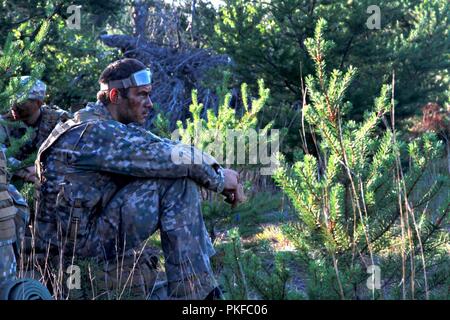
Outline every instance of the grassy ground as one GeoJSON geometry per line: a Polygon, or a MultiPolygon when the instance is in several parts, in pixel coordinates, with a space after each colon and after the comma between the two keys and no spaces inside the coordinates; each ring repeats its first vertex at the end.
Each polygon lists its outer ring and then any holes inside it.
{"type": "MultiPolygon", "coordinates": [[[[282,231],[282,225],[291,220],[294,215],[281,194],[261,193],[252,198],[245,204],[233,209],[225,204],[205,202],[204,209],[205,222],[213,240],[216,253],[211,259],[216,278],[222,287],[226,287],[224,276],[226,272],[233,268],[227,260],[226,248],[230,245],[232,230],[237,230],[240,235],[241,250],[243,255],[256,255],[261,261],[261,265],[269,274],[274,266],[275,256],[286,262],[286,269],[290,271],[285,286],[286,298],[295,299],[305,298],[305,290],[304,275],[295,256],[295,249],[293,245],[285,236],[282,231]]],[[[249,288],[248,299],[262,299],[266,297],[257,290],[249,288]]],[[[160,248],[159,231],[150,238],[149,245],[160,248]]],[[[226,292],[227,298],[237,298],[228,292],[226,292]]],[[[160,255],[160,265],[163,266],[163,259],[160,255]]],[[[249,282],[253,281],[251,277],[246,273],[249,282]]]]}

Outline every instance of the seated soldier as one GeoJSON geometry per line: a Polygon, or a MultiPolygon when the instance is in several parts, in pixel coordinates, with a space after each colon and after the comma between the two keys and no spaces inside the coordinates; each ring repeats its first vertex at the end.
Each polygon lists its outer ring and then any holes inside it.
{"type": "Polygon", "coordinates": [[[242,186],[238,182],[238,175],[235,171],[221,168],[214,159],[189,146],[184,146],[159,137],[142,127],[152,106],[150,95],[152,88],[150,71],[137,59],[122,59],[111,64],[104,70],[99,79],[100,87],[97,103],[91,103],[74,115],[74,119],[59,124],[40,148],[36,163],[38,178],[37,188],[36,233],[36,243],[44,250],[56,250],[60,253],[82,257],[95,257],[100,260],[119,261],[123,252],[141,252],[147,240],[155,231],[160,230],[161,242],[164,255],[169,297],[181,299],[204,299],[218,292],[209,258],[215,253],[202,217],[199,187],[203,187],[226,196],[229,201],[236,203],[243,200],[242,186]],[[184,160],[201,154],[208,161],[200,163],[180,163],[172,160],[176,149],[184,160]]]}
{"type": "Polygon", "coordinates": [[[59,121],[65,121],[71,117],[69,113],[56,106],[52,106],[44,104],[46,90],[46,86],[41,80],[34,80],[29,76],[22,76],[20,79],[20,86],[19,90],[25,90],[28,92],[20,92],[11,106],[10,112],[0,118],[3,120],[20,123],[10,125],[4,121],[0,124],[0,142],[5,150],[11,146],[12,139],[20,139],[25,135],[27,128],[31,128],[35,129],[32,133],[31,137],[21,146],[16,154],[8,159],[9,165],[17,169],[13,175],[26,182],[35,182],[35,173],[34,158],[40,146],[48,136],[59,121]]]}
{"type": "MultiPolygon", "coordinates": [[[[44,101],[46,93],[46,86],[41,80],[34,80],[29,76],[21,76],[18,91],[9,111],[6,115],[1,116],[0,129],[0,146],[5,153],[11,147],[14,140],[23,138],[29,127],[34,129],[29,139],[19,146],[18,150],[8,157],[8,166],[12,171],[14,183],[20,185],[26,182],[34,183],[36,179],[35,168],[34,164],[37,151],[41,145],[59,121],[65,121],[71,117],[69,113],[55,106],[44,105],[44,101]]],[[[26,226],[29,221],[30,215],[27,202],[17,189],[14,184],[10,183],[7,186],[9,194],[13,200],[15,207],[19,210],[16,216],[17,240],[18,248],[22,248],[24,244],[22,242],[26,231],[26,226]]]]}

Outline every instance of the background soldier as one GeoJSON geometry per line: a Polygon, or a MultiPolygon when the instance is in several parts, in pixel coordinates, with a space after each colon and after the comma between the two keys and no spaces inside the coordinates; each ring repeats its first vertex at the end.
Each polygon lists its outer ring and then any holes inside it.
{"type": "MultiPolygon", "coordinates": [[[[31,137],[23,144],[7,159],[9,167],[13,169],[13,178],[19,187],[25,182],[35,183],[36,177],[34,162],[37,152],[40,146],[50,133],[59,121],[65,121],[70,117],[69,113],[55,106],[44,105],[44,101],[46,92],[46,87],[45,83],[39,80],[34,80],[29,76],[21,76],[19,90],[11,106],[10,112],[0,118],[7,121],[0,121],[0,145],[4,151],[11,147],[13,140],[22,138],[26,133],[28,128],[33,128],[31,137]]],[[[29,222],[30,218],[30,211],[26,200],[13,184],[9,183],[7,187],[10,196],[13,200],[15,206],[18,210],[16,220],[16,224],[19,248],[23,247],[23,241],[26,230],[26,226],[29,222]]]]}
{"type": "Polygon", "coordinates": [[[18,103],[13,101],[10,112],[2,117],[3,120],[16,122],[21,120],[21,123],[10,125],[4,122],[0,125],[0,143],[6,149],[10,147],[12,139],[19,139],[24,136],[28,128],[33,128],[34,130],[29,140],[23,145],[19,149],[13,158],[8,159],[10,165],[19,169],[13,174],[24,181],[31,182],[35,182],[35,169],[34,165],[35,155],[38,149],[42,143],[48,136],[59,121],[65,121],[70,118],[70,114],[56,106],[45,105],[44,100],[46,92],[46,86],[41,80],[34,80],[29,76],[21,76],[20,81],[21,89],[25,90],[31,88],[26,92],[22,92],[17,95],[19,101],[23,94],[27,95],[25,100],[18,103]]]}
{"type": "Polygon", "coordinates": [[[36,217],[37,243],[45,248],[55,248],[64,253],[115,261],[122,252],[140,252],[149,236],[159,229],[164,256],[169,296],[177,298],[203,299],[217,290],[209,259],[215,252],[205,227],[201,211],[199,186],[226,195],[231,202],[237,203],[243,199],[242,187],[238,182],[238,175],[235,171],[221,168],[214,159],[189,146],[180,147],[182,159],[191,159],[192,154],[205,156],[206,161],[200,164],[186,163],[177,164],[171,159],[177,144],[161,138],[142,128],[152,104],[149,95],[152,88],[150,71],[136,59],[123,59],[110,64],[103,72],[99,80],[101,87],[96,104],[91,103],[75,114],[74,119],[58,125],[40,148],[36,163],[39,180],[36,217]]]}

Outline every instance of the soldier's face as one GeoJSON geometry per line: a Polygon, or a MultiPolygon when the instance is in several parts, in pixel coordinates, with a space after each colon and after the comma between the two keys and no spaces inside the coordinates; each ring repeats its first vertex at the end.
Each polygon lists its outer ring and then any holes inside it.
{"type": "Polygon", "coordinates": [[[22,121],[26,121],[29,119],[33,118],[38,111],[39,109],[42,104],[40,101],[34,100],[26,100],[26,101],[20,104],[14,104],[11,108],[11,112],[12,116],[15,121],[21,120],[22,121]]]}
{"type": "Polygon", "coordinates": [[[144,124],[149,114],[149,112],[153,105],[150,98],[150,94],[152,87],[150,84],[145,86],[135,87],[130,88],[128,94],[128,99],[124,99],[125,105],[121,106],[120,117],[120,122],[127,124],[133,122],[141,124],[144,124]]]}

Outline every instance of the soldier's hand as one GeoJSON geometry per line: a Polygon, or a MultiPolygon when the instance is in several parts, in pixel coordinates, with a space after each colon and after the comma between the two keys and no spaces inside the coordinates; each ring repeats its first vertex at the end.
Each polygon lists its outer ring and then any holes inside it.
{"type": "Polygon", "coordinates": [[[225,202],[229,203],[234,207],[238,204],[246,201],[246,197],[244,193],[243,186],[242,184],[238,184],[236,190],[232,191],[225,191],[225,189],[223,193],[226,197],[225,202]]]}
{"type": "Polygon", "coordinates": [[[28,182],[35,183],[36,181],[36,173],[35,166],[29,166],[31,167],[27,167],[25,170],[27,174],[26,175],[24,178],[24,180],[28,182]]]}
{"type": "Polygon", "coordinates": [[[224,181],[224,190],[235,190],[237,187],[239,178],[239,174],[235,170],[229,169],[223,169],[224,181]]]}
{"type": "Polygon", "coordinates": [[[236,171],[229,169],[225,169],[223,170],[225,181],[224,190],[222,194],[226,197],[225,201],[233,205],[233,207],[240,203],[244,202],[246,199],[243,189],[243,187],[239,182],[239,175],[236,171]]]}

